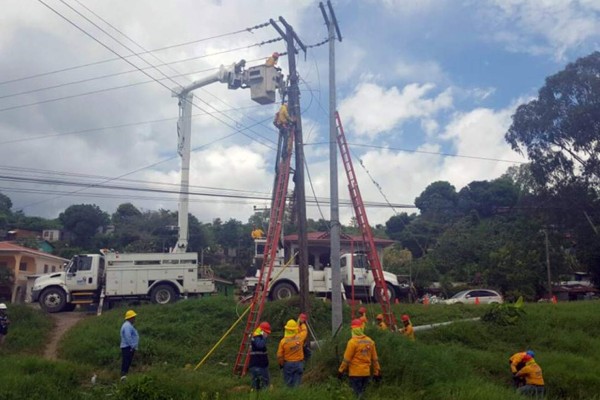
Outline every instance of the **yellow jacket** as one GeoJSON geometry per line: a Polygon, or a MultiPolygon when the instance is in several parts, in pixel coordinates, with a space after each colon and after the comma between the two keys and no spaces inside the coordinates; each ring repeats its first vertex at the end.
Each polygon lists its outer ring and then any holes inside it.
{"type": "Polygon", "coordinates": [[[518,371],[517,368],[518,364],[522,363],[522,359],[526,354],[526,352],[519,352],[514,354],[509,358],[509,360],[510,368],[512,373],[514,374],[518,371]]]}
{"type": "Polygon", "coordinates": [[[275,66],[277,64],[278,60],[272,56],[271,56],[266,60],[265,65],[271,67],[275,66]]]}
{"type": "Polygon", "coordinates": [[[355,336],[348,341],[343,360],[338,371],[343,374],[348,368],[348,375],[352,377],[362,377],[371,375],[371,365],[373,368],[373,375],[378,376],[380,373],[380,367],[375,343],[372,339],[365,335],[355,336]]]}
{"type": "Polygon", "coordinates": [[[292,121],[289,115],[288,108],[286,104],[282,104],[277,114],[276,121],[276,125],[278,126],[282,126],[292,121]]]}
{"type": "Polygon", "coordinates": [[[383,321],[379,321],[378,324],[379,329],[382,330],[388,330],[388,328],[387,324],[383,321]]]}
{"type": "Polygon", "coordinates": [[[359,317],[359,319],[364,322],[363,323],[362,327],[363,329],[366,328],[368,320],[367,316],[365,315],[367,314],[364,314],[359,317]]]}
{"type": "Polygon", "coordinates": [[[405,328],[401,329],[401,333],[408,338],[413,341],[415,340],[414,328],[413,328],[412,324],[408,324],[410,325],[405,326],[405,328]]]}
{"type": "Polygon", "coordinates": [[[517,372],[515,376],[520,377],[524,377],[526,385],[532,385],[543,386],[544,382],[541,367],[533,360],[531,360],[521,369],[517,372]]]}
{"type": "Polygon", "coordinates": [[[299,333],[292,336],[287,336],[282,339],[279,344],[277,354],[278,364],[283,366],[284,362],[292,362],[303,361],[304,357],[303,344],[307,334],[302,335],[299,333]]]}
{"type": "Polygon", "coordinates": [[[261,229],[259,228],[252,230],[251,235],[252,239],[259,239],[263,237],[264,235],[264,231],[261,229]]]}
{"type": "Polygon", "coordinates": [[[308,336],[308,329],[306,323],[298,323],[298,329],[299,327],[298,334],[298,335],[304,338],[303,342],[303,346],[304,345],[308,336]]]}

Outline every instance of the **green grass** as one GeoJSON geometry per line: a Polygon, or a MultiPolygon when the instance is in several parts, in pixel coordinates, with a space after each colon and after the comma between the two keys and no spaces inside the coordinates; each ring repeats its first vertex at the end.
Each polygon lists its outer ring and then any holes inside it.
{"type": "MultiPolygon", "coordinates": [[[[119,372],[119,331],[125,308],[112,310],[99,317],[86,318],[67,334],[60,346],[60,355],[65,361],[49,362],[29,357],[8,356],[8,366],[0,365],[0,399],[36,398],[36,386],[48,387],[46,399],[84,398],[139,399],[353,399],[347,383],[340,383],[335,377],[349,334],[350,309],[344,309],[345,328],[332,340],[329,305],[314,299],[310,319],[317,335],[326,342],[308,363],[301,388],[291,391],[285,388],[275,361],[275,352],[286,321],[297,316],[298,300],[268,303],[263,317],[274,327],[269,343],[273,389],[267,392],[249,393],[249,377],[240,379],[231,374],[245,319],[221,344],[202,367],[194,372],[193,367],[203,358],[237,318],[235,305],[230,298],[213,297],[204,299],[183,301],[169,306],[144,305],[134,308],[138,314],[136,325],[141,335],[140,346],[127,384],[117,384],[119,372]],[[98,384],[92,388],[88,382],[93,373],[98,374],[98,384]],[[7,375],[10,383],[3,385],[7,375]]],[[[449,399],[520,399],[513,389],[507,361],[511,353],[532,347],[544,372],[550,399],[600,399],[600,358],[600,326],[599,301],[550,304],[525,304],[525,316],[515,326],[502,326],[481,322],[460,322],[417,334],[417,340],[413,343],[398,335],[379,331],[370,326],[366,332],[376,341],[384,378],[380,385],[371,385],[367,394],[368,399],[444,400],[449,399]]],[[[410,314],[415,326],[484,315],[487,306],[404,305],[394,305],[395,315],[410,314]]],[[[378,306],[368,306],[371,321],[378,312],[378,306]]]]}
{"type": "Polygon", "coordinates": [[[4,346],[0,348],[0,355],[13,354],[28,354],[30,355],[43,353],[45,347],[47,335],[53,327],[53,323],[50,317],[45,313],[41,311],[25,305],[15,305],[9,304],[7,312],[11,323],[8,334],[5,340],[4,346]]]}

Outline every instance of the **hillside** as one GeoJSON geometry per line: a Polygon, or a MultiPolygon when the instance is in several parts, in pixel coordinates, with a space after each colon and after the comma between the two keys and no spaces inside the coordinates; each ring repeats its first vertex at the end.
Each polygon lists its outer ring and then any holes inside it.
{"type": "MultiPolygon", "coordinates": [[[[27,349],[11,344],[1,353],[8,362],[0,363],[0,399],[40,398],[51,399],[75,399],[104,398],[108,395],[115,399],[221,399],[248,397],[248,378],[238,379],[231,372],[242,329],[238,326],[198,371],[192,370],[237,318],[235,304],[228,298],[215,297],[194,301],[184,301],[168,306],[134,306],[139,315],[137,324],[141,337],[140,350],[127,384],[117,384],[119,367],[118,332],[124,309],[111,310],[100,317],[88,317],[67,333],[59,348],[60,361],[52,362],[37,358],[42,349],[27,349]],[[98,374],[97,384],[92,388],[89,377],[98,374]]],[[[416,342],[409,342],[398,336],[369,328],[368,334],[376,340],[384,376],[382,385],[370,387],[368,399],[519,399],[512,389],[506,360],[511,354],[526,347],[536,350],[536,359],[543,368],[550,399],[600,399],[600,378],[595,371],[600,371],[600,348],[598,302],[574,302],[554,304],[526,304],[524,317],[515,326],[503,326],[482,322],[461,322],[418,334],[416,342]]],[[[302,387],[293,393],[285,389],[273,356],[286,319],[296,316],[297,304],[293,301],[267,304],[264,317],[272,322],[273,330],[269,345],[272,363],[271,372],[274,390],[259,395],[264,399],[351,399],[350,388],[335,380],[335,373],[349,334],[346,326],[339,336],[315,353],[306,370],[302,387]]],[[[395,305],[396,314],[408,312],[416,325],[460,319],[485,314],[486,306],[401,305],[395,305]]],[[[315,301],[310,317],[319,339],[326,339],[330,331],[328,304],[315,301]]],[[[36,325],[29,324],[32,341],[49,333],[43,317],[32,311],[20,309],[19,316],[29,314],[43,322],[36,325]]],[[[20,321],[13,317],[15,332],[19,329],[20,321]]],[[[370,306],[372,320],[377,306],[370,306]]]]}

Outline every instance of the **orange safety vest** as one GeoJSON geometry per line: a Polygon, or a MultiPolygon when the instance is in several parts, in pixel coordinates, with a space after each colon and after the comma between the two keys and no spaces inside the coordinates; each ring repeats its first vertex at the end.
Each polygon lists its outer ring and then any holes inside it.
{"type": "Polygon", "coordinates": [[[376,376],[380,374],[380,367],[375,343],[372,339],[365,335],[353,337],[348,341],[343,360],[338,370],[341,374],[348,368],[348,375],[352,377],[362,377],[371,375],[371,365],[373,368],[373,374],[376,376]]]}
{"type": "Polygon", "coordinates": [[[544,382],[541,368],[534,360],[530,360],[520,371],[519,369],[515,376],[519,377],[521,376],[525,378],[525,383],[528,385],[544,386],[544,382]]]}
{"type": "Polygon", "coordinates": [[[279,365],[283,365],[285,361],[286,362],[295,362],[304,360],[303,343],[307,335],[303,335],[298,334],[281,339],[278,347],[277,356],[278,361],[279,365]]]}

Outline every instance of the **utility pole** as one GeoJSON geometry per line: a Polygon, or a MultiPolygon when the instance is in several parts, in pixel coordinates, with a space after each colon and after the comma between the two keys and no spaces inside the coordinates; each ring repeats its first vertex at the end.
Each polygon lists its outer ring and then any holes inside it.
{"type": "Polygon", "coordinates": [[[304,159],[302,129],[300,106],[300,94],[298,86],[298,75],[296,67],[296,43],[306,54],[306,47],[299,38],[292,27],[282,16],[278,19],[285,28],[285,32],[280,28],[274,20],[270,20],[271,25],[278,31],[287,44],[287,51],[289,70],[288,105],[290,115],[294,122],[295,130],[295,156],[294,189],[296,196],[296,204],[298,227],[298,239],[300,298],[300,312],[309,313],[309,282],[306,214],[305,186],[304,171],[304,159]]]}
{"type": "Polygon", "coordinates": [[[551,275],[550,267],[549,246],[548,233],[546,227],[545,229],[544,227],[543,232],[545,236],[546,260],[548,286],[549,298],[552,298],[553,294],[552,290],[551,275]]]}
{"type": "Polygon", "coordinates": [[[337,153],[337,130],[335,117],[336,105],[335,55],[335,49],[336,31],[337,33],[337,39],[341,42],[342,38],[332,5],[330,0],[328,0],[327,5],[329,12],[329,17],[322,2],[318,3],[320,8],[328,30],[329,52],[329,115],[330,147],[329,151],[330,155],[330,196],[331,200],[330,207],[330,262],[332,270],[332,334],[335,334],[339,329],[342,323],[342,295],[341,290],[342,284],[340,268],[340,233],[339,210],[338,176],[337,153]]]}

